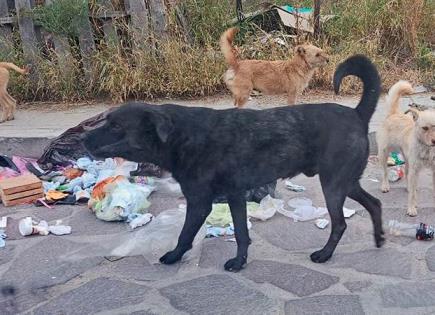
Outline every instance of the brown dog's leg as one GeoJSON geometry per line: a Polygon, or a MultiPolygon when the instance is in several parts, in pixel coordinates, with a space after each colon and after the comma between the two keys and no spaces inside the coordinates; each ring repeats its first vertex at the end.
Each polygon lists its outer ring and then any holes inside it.
{"type": "Polygon", "coordinates": [[[416,168],[415,165],[411,165],[409,169],[408,184],[408,206],[407,215],[412,216],[417,216],[417,211],[416,207],[417,199],[417,181],[419,173],[419,168],[416,168]]]}
{"type": "Polygon", "coordinates": [[[290,89],[292,90],[287,91],[287,101],[288,105],[292,105],[296,104],[297,97],[297,93],[295,89],[290,89]]]}
{"type": "Polygon", "coordinates": [[[5,96],[1,91],[0,94],[0,107],[1,111],[0,122],[1,123],[6,121],[9,113],[9,105],[8,101],[5,96]]]}

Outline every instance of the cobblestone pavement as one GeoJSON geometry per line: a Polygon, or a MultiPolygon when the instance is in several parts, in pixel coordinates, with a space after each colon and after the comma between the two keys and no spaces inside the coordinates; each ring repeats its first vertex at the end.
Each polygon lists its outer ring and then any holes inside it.
{"type": "MultiPolygon", "coordinates": [[[[170,266],[158,265],[156,257],[135,256],[113,261],[100,257],[87,258],[79,261],[66,261],[62,259],[83,246],[81,242],[95,237],[127,230],[125,223],[110,223],[99,221],[83,206],[58,206],[52,209],[21,206],[13,208],[0,208],[0,213],[10,216],[6,247],[0,250],[0,284],[15,286],[14,299],[9,295],[0,297],[1,314],[264,314],[422,314],[435,313],[435,243],[419,241],[406,237],[389,237],[384,247],[378,250],[374,245],[372,225],[367,212],[361,211],[347,220],[348,227],[332,259],[324,264],[314,264],[309,259],[309,254],[326,243],[330,229],[320,230],[311,222],[295,222],[279,214],[265,222],[254,222],[251,232],[252,241],[247,267],[237,274],[223,271],[223,263],[235,254],[235,244],[221,239],[204,239],[197,255],[186,261],[170,266]],[[51,221],[61,219],[72,226],[73,234],[66,236],[37,236],[22,238],[16,230],[17,220],[27,215],[51,221]]],[[[371,163],[361,181],[364,187],[382,200],[384,225],[392,218],[403,221],[435,223],[435,210],[429,174],[424,173],[420,180],[419,199],[419,216],[415,218],[405,217],[406,193],[404,180],[394,184],[389,194],[380,194],[379,183],[371,181],[379,176],[379,169],[371,163]]],[[[293,182],[306,186],[307,190],[301,193],[290,192],[279,182],[278,195],[286,201],[296,195],[311,198],[316,206],[325,206],[318,180],[299,176],[293,182]]],[[[151,213],[157,214],[165,209],[174,208],[181,200],[157,192],[152,195],[151,213]]],[[[362,206],[347,200],[347,207],[360,210],[362,206]]]]}

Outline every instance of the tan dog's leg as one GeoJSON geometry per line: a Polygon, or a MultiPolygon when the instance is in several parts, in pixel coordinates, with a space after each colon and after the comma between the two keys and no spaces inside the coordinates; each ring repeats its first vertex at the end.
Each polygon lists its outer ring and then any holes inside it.
{"type": "Polygon", "coordinates": [[[287,91],[287,103],[288,105],[292,105],[296,104],[297,94],[296,90],[295,89],[291,89],[287,91]]]}
{"type": "Polygon", "coordinates": [[[1,111],[0,122],[1,123],[6,121],[10,110],[9,108],[9,104],[8,100],[3,93],[4,92],[0,92],[0,107],[1,111]]]}
{"type": "Polygon", "coordinates": [[[420,169],[421,168],[414,164],[410,166],[408,175],[408,206],[407,215],[412,216],[416,216],[417,214],[417,210],[416,206],[417,202],[417,182],[420,169]]]}
{"type": "Polygon", "coordinates": [[[16,100],[11,96],[7,93],[6,92],[6,96],[9,100],[9,111],[7,116],[7,120],[12,120],[14,119],[14,115],[16,108],[16,100]]]}
{"type": "Polygon", "coordinates": [[[387,160],[388,162],[388,150],[384,146],[380,146],[378,155],[379,159],[379,163],[383,171],[382,178],[381,189],[383,193],[385,193],[389,192],[390,188],[388,177],[387,160]]]}

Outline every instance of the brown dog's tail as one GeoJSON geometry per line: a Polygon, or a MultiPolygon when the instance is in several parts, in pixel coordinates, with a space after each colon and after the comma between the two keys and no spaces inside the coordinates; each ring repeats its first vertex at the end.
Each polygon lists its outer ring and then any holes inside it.
{"type": "Polygon", "coordinates": [[[29,70],[28,67],[22,68],[19,67],[12,63],[6,62],[0,62],[0,67],[5,68],[9,70],[13,70],[21,74],[28,74],[29,70]]]}
{"type": "Polygon", "coordinates": [[[407,81],[400,80],[391,87],[388,93],[387,100],[386,98],[387,103],[390,107],[390,110],[388,116],[393,115],[399,113],[399,102],[400,98],[404,95],[409,95],[413,93],[414,91],[412,85],[407,81]]]}
{"type": "Polygon", "coordinates": [[[225,58],[227,64],[233,68],[236,69],[238,68],[238,62],[235,50],[232,44],[235,36],[239,29],[235,28],[231,28],[227,30],[221,35],[220,42],[220,47],[223,54],[225,58]]]}

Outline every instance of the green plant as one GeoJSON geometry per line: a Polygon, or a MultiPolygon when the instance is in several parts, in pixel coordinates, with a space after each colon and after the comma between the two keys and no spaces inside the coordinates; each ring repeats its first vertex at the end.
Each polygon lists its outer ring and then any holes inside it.
{"type": "Polygon", "coordinates": [[[38,24],[48,31],[57,34],[73,37],[77,37],[83,24],[89,16],[88,1],[86,0],[53,0],[51,4],[44,6],[38,6],[33,9],[33,14],[38,24]]]}

